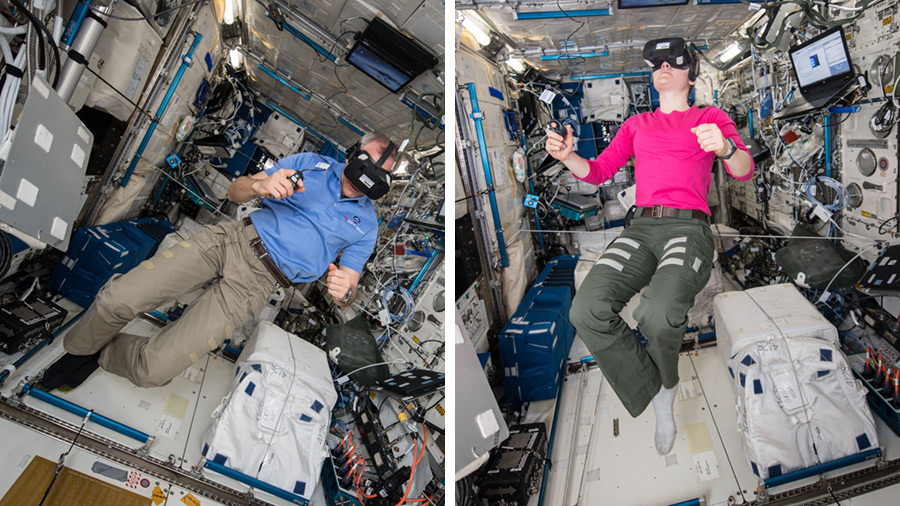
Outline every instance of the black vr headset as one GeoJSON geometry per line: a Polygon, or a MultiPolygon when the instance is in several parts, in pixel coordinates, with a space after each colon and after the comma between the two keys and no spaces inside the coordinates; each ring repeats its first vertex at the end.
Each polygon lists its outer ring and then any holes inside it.
{"type": "Polygon", "coordinates": [[[655,71],[661,67],[663,62],[668,62],[673,68],[682,69],[689,69],[689,73],[688,77],[690,81],[695,81],[698,74],[698,61],[694,58],[683,38],[666,38],[648,41],[643,48],[643,57],[645,62],[655,71]]]}
{"type": "Polygon", "coordinates": [[[380,167],[393,153],[395,146],[390,140],[379,160],[375,161],[369,153],[359,148],[355,149],[349,157],[343,173],[352,185],[372,200],[378,200],[390,191],[391,179],[389,172],[380,167]]]}

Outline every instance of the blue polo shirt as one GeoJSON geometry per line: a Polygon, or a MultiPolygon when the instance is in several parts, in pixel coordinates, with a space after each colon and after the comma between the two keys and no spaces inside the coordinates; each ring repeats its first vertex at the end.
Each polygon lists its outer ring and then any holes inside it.
{"type": "Polygon", "coordinates": [[[262,198],[262,208],[250,214],[250,218],[274,262],[292,282],[308,282],[318,279],[336,259],[339,252],[343,251],[340,264],[361,273],[365,263],[372,254],[377,237],[377,217],[373,202],[366,196],[355,198],[341,198],[341,176],[345,165],[331,158],[312,153],[299,153],[284,158],[265,172],[269,175],[282,168],[297,170],[312,169],[303,173],[305,191],[280,200],[262,198]],[[315,168],[326,168],[322,172],[315,168]]]}

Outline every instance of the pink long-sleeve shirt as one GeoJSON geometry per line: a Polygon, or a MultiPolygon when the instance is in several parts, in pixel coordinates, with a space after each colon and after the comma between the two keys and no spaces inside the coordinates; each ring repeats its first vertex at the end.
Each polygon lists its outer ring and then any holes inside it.
{"type": "MultiPolygon", "coordinates": [[[[721,110],[713,106],[702,108],[693,106],[686,111],[674,111],[666,115],[658,109],[654,112],[642,113],[629,118],[625,121],[611,142],[595,160],[589,160],[590,171],[586,177],[580,179],[592,184],[600,184],[612,177],[633,155],[635,159],[636,205],[642,207],[661,206],[684,209],[697,209],[710,214],[707,202],[715,153],[702,150],[691,128],[708,123],[715,123],[726,138],[731,138],[739,149],[749,153],[738,133],[734,122],[721,110]]],[[[731,176],[743,181],[752,179],[754,167],[751,156],[751,170],[740,178],[733,175],[726,161],[726,168],[731,176]]]]}

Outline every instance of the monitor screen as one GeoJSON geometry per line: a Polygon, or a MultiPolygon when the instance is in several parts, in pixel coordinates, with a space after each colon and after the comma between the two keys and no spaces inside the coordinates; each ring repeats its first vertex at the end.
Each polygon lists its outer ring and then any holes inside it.
{"type": "Polygon", "coordinates": [[[852,67],[840,27],[836,27],[790,50],[791,60],[801,89],[830,79],[845,74],[852,73],[852,67]]]}
{"type": "Polygon", "coordinates": [[[347,61],[371,77],[390,90],[396,92],[411,80],[411,77],[405,74],[395,67],[361,44],[357,44],[347,56],[347,61]]]}
{"type": "Polygon", "coordinates": [[[684,5],[688,4],[688,0],[618,0],[618,8],[623,9],[665,6],[684,5]]]}

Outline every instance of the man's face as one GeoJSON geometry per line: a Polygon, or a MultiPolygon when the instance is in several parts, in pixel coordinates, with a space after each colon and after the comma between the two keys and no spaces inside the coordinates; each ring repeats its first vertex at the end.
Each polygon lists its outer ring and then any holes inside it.
{"type": "MultiPolygon", "coordinates": [[[[341,182],[341,189],[344,196],[352,198],[357,198],[365,194],[356,188],[347,178],[342,171],[341,182]]],[[[376,162],[381,157],[387,145],[383,145],[373,142],[359,147],[368,153],[376,162]]],[[[394,157],[389,157],[381,166],[387,173],[393,169],[394,157]]]]}

